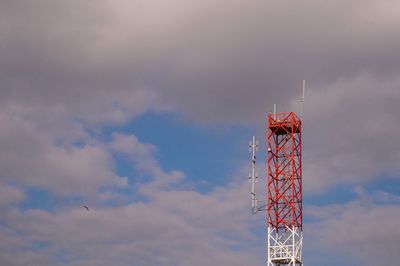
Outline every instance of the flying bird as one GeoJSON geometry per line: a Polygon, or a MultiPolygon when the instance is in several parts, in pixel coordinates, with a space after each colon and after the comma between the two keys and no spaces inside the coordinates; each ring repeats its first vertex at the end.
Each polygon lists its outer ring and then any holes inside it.
{"type": "Polygon", "coordinates": [[[85,205],[81,206],[86,209],[88,211],[89,211],[89,207],[85,205]]]}

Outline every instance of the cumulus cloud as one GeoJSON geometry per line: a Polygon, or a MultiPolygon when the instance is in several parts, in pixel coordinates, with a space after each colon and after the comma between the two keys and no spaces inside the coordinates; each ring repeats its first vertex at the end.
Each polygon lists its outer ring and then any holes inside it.
{"type": "MultiPolygon", "coordinates": [[[[262,226],[248,212],[248,188],[246,182],[233,182],[226,187],[218,187],[205,194],[175,184],[185,176],[180,171],[165,172],[155,158],[156,146],[140,142],[136,136],[114,133],[104,150],[123,155],[141,172],[149,175],[152,179],[140,185],[136,192],[138,196],[144,196],[144,201],[130,202],[125,201],[111,208],[94,203],[89,212],[79,206],[65,205],[51,212],[38,209],[24,210],[8,205],[22,200],[24,194],[9,187],[3,187],[4,203],[9,208],[4,212],[0,233],[5,245],[0,245],[0,261],[12,265],[63,265],[67,263],[71,265],[149,265],[218,265],[226,263],[234,265],[242,265],[246,263],[262,263],[263,246],[254,232],[256,226],[262,226]],[[24,251],[24,256],[18,255],[24,251]]],[[[59,189],[77,184],[84,185],[84,180],[74,182],[69,175],[63,183],[54,180],[55,188],[43,185],[49,189],[59,189]]],[[[75,156],[78,161],[76,167],[78,172],[80,163],[86,163],[85,157],[75,156]]],[[[63,165],[65,171],[73,165],[63,165]]],[[[97,166],[100,172],[107,170],[97,166]]],[[[100,180],[93,180],[97,184],[101,184],[100,180]]],[[[67,189],[59,193],[68,193],[67,189]]],[[[79,146],[70,149],[81,149],[79,146]]]]}
{"type": "MultiPolygon", "coordinates": [[[[70,265],[146,265],[218,265],[222,264],[241,265],[248,263],[261,264],[263,260],[256,254],[262,254],[263,247],[258,248],[257,238],[252,230],[254,225],[258,225],[247,211],[247,186],[233,182],[228,188],[217,188],[209,194],[201,194],[195,191],[179,190],[159,190],[154,192],[147,202],[133,203],[115,208],[93,208],[89,211],[78,208],[61,209],[53,213],[40,210],[21,211],[15,210],[7,214],[5,221],[9,229],[0,231],[5,234],[14,234],[18,232],[24,236],[24,241],[38,254],[42,254],[51,261],[40,265],[62,265],[66,262],[70,265]]],[[[18,237],[11,235],[7,243],[14,248],[14,253],[18,254],[24,246],[18,245],[18,237]]],[[[13,260],[14,265],[25,265],[19,260],[13,260]]]]}
{"type": "Polygon", "coordinates": [[[289,3],[278,1],[132,1],[68,1],[68,3],[42,0],[32,3],[28,1],[1,1],[2,28],[0,28],[2,61],[1,66],[1,104],[11,106],[25,117],[46,126],[60,138],[66,125],[77,128],[75,135],[79,133],[79,121],[90,127],[108,124],[122,124],[148,111],[174,111],[193,121],[203,123],[263,123],[263,116],[277,102],[279,110],[298,110],[298,106],[289,105],[300,92],[301,79],[307,79],[310,87],[306,102],[306,115],[310,129],[304,136],[308,143],[310,177],[314,181],[305,186],[316,190],[332,186],[339,182],[358,182],[362,179],[369,180],[388,166],[392,170],[397,156],[391,147],[396,118],[390,116],[399,111],[396,103],[400,60],[392,54],[397,54],[400,46],[399,21],[397,1],[340,1],[328,4],[312,0],[299,3],[289,3]],[[388,129],[378,142],[375,137],[383,123],[388,129]],[[374,123],[367,122],[369,110],[375,110],[369,117],[375,119],[374,123]],[[333,125],[343,125],[343,115],[347,124],[333,129],[333,125]],[[341,145],[328,145],[331,139],[341,145]],[[315,158],[325,158],[323,165],[315,158]],[[375,152],[364,152],[368,146],[375,152]]]}
{"type": "MultiPolygon", "coordinates": [[[[154,178],[137,191],[149,199],[149,203],[130,203],[112,210],[100,206],[87,217],[78,210],[61,210],[55,213],[39,210],[24,212],[7,210],[7,223],[17,225],[0,229],[0,238],[15,248],[13,252],[2,244],[0,258],[6,265],[56,265],[55,258],[80,265],[100,265],[121,258],[120,265],[131,265],[134,258],[142,265],[195,265],[199,263],[214,265],[225,263],[240,265],[259,262],[241,250],[234,253],[239,238],[250,237],[247,222],[233,212],[242,192],[235,184],[226,190],[218,188],[207,195],[183,188],[170,191],[171,185],[183,180],[184,174],[179,171],[165,172],[154,158],[156,147],[141,142],[133,135],[113,134],[110,143],[100,143],[101,128],[110,125],[123,125],[147,112],[175,112],[194,123],[262,124],[263,117],[275,102],[279,110],[298,110],[298,103],[293,101],[300,90],[301,80],[306,79],[310,85],[306,95],[304,134],[304,187],[307,193],[323,191],[338,184],[361,184],[382,176],[399,176],[398,162],[400,158],[397,137],[399,118],[399,56],[400,38],[399,30],[398,1],[339,1],[328,3],[312,0],[299,3],[280,1],[210,1],[108,1],[17,1],[5,0],[0,2],[0,143],[1,191],[0,209],[22,201],[24,188],[40,187],[59,195],[96,195],[103,199],[121,197],[113,188],[127,187],[127,179],[116,175],[112,158],[113,153],[125,155],[140,170],[154,178]],[[118,245],[106,239],[114,233],[127,241],[118,245]],[[218,234],[226,230],[235,240],[218,234]],[[115,223],[125,230],[119,231],[109,225],[115,223]],[[171,243],[176,251],[164,248],[171,243]],[[146,233],[149,238],[140,235],[142,227],[146,233]],[[207,211],[211,215],[203,215],[199,210],[207,211]],[[245,234],[238,236],[236,230],[241,230],[245,234]],[[113,246],[113,253],[104,252],[113,246]],[[225,221],[229,216],[235,224],[225,221]],[[98,194],[102,188],[111,189],[98,194]]],[[[350,212],[350,208],[356,208],[358,216],[367,221],[363,233],[373,227],[373,215],[389,215],[397,206],[371,205],[371,214],[358,202],[335,209],[336,217],[326,209],[322,212],[334,222],[318,224],[329,233],[356,219],[350,212]]],[[[322,246],[329,247],[333,242],[333,233],[327,237],[320,235],[322,246]]],[[[377,254],[368,246],[353,254],[377,254]]],[[[375,195],[395,199],[381,191],[375,195]]],[[[390,243],[397,244],[390,236],[384,233],[390,243]]],[[[376,237],[367,232],[368,239],[376,237]]]]}
{"type": "Polygon", "coordinates": [[[148,174],[155,179],[151,182],[151,186],[146,186],[149,188],[156,186],[167,186],[175,183],[180,180],[184,177],[184,173],[180,171],[175,170],[170,173],[166,173],[161,167],[154,157],[154,153],[156,150],[155,146],[149,144],[141,143],[136,136],[132,135],[127,135],[116,133],[112,134],[112,139],[109,145],[114,152],[122,154],[126,156],[129,160],[133,162],[138,170],[142,173],[148,174]]]}
{"type": "Polygon", "coordinates": [[[0,163],[2,170],[1,180],[10,183],[14,183],[25,186],[42,187],[60,195],[81,195],[87,193],[94,193],[99,188],[106,186],[122,186],[126,184],[126,180],[113,172],[112,160],[106,149],[99,144],[93,143],[78,126],[67,129],[66,135],[74,136],[70,138],[58,135],[56,131],[46,132],[46,126],[41,126],[41,123],[33,119],[27,119],[24,114],[18,114],[14,112],[3,112],[0,116],[3,125],[0,130],[0,137],[2,150],[0,154],[0,163]],[[73,141],[82,140],[82,146],[72,145],[73,141]]]}
{"type": "MultiPolygon", "coordinates": [[[[156,149],[153,145],[140,142],[136,136],[114,133],[106,148],[115,153],[123,155],[141,172],[146,173],[151,177],[150,181],[141,184],[135,193],[144,197],[144,201],[128,202],[112,207],[105,207],[100,204],[93,204],[88,211],[78,206],[66,205],[51,212],[39,209],[22,210],[14,206],[4,212],[0,229],[0,238],[4,240],[4,245],[0,245],[0,262],[12,265],[62,265],[66,263],[70,265],[151,265],[219,265],[223,264],[240,265],[247,263],[261,264],[264,249],[254,231],[256,226],[261,226],[261,220],[251,216],[248,210],[248,188],[246,182],[231,182],[227,187],[218,187],[205,194],[175,184],[185,176],[180,171],[165,172],[154,157],[156,149]],[[24,256],[18,255],[24,251],[24,256]]],[[[1,187],[5,205],[21,201],[24,194],[10,187],[1,187]]],[[[67,187],[74,184],[70,177],[59,187],[67,187]]],[[[87,162],[77,155],[77,160],[87,162]]]]}
{"type": "MultiPolygon", "coordinates": [[[[332,261],[339,260],[346,264],[351,265],[351,261],[357,264],[370,265],[396,265],[399,259],[398,249],[400,236],[400,232],[397,225],[399,219],[400,207],[396,204],[392,200],[388,201],[388,193],[375,193],[375,197],[369,198],[361,197],[354,201],[349,203],[324,206],[309,206],[306,210],[307,215],[316,219],[316,221],[306,226],[309,238],[308,245],[310,252],[317,253],[323,251],[332,261]]],[[[390,198],[398,198],[398,195],[391,195],[390,198]]],[[[319,263],[322,263],[321,258],[319,263]]]]}

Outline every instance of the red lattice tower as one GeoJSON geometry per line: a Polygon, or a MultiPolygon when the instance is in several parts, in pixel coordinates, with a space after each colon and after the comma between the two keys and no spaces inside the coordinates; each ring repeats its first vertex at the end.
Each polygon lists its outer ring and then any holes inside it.
{"type": "Polygon", "coordinates": [[[267,204],[268,216],[268,266],[273,265],[303,265],[302,260],[302,167],[301,119],[293,112],[288,113],[270,114],[268,116],[268,200],[267,204]]]}

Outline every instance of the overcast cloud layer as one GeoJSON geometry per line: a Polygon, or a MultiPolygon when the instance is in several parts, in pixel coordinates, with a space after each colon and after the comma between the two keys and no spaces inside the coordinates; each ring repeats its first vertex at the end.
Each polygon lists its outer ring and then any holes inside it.
{"type": "MultiPolygon", "coordinates": [[[[254,229],[260,225],[246,215],[247,186],[235,179],[224,188],[216,188],[203,195],[185,183],[191,178],[179,170],[165,172],[153,155],[157,148],[150,143],[143,143],[135,136],[115,132],[106,142],[100,132],[106,126],[125,125],[148,112],[173,112],[186,119],[189,124],[257,126],[265,131],[265,114],[277,102],[279,111],[297,110],[302,80],[307,79],[304,132],[304,190],[311,195],[324,193],[340,184],[361,186],[384,178],[399,179],[400,143],[397,138],[400,127],[400,7],[399,1],[337,1],[330,3],[319,1],[210,1],[146,0],[122,1],[30,1],[0,0],[0,190],[0,264],[11,265],[88,265],[132,265],[132,259],[139,265],[245,265],[262,265],[263,256],[254,229]],[[23,210],[19,205],[26,197],[26,191],[37,187],[67,201],[82,197],[96,206],[89,216],[66,203],[53,213],[48,210],[23,210]],[[151,177],[150,182],[133,186],[128,177],[117,174],[114,155],[122,155],[141,173],[151,177]],[[134,191],[144,202],[130,202],[120,190],[134,191]],[[119,203],[112,207],[104,204],[110,200],[119,203]],[[170,184],[176,184],[180,189],[171,189],[170,184]]],[[[400,258],[390,247],[398,247],[398,232],[375,235],[375,228],[396,226],[390,222],[397,220],[399,201],[379,203],[357,200],[340,206],[340,213],[331,213],[332,207],[310,208],[319,219],[316,225],[327,234],[315,234],[321,252],[340,246],[352,248],[352,260],[374,266],[374,240],[392,244],[385,251],[389,256],[383,265],[394,265],[400,258]],[[351,243],[338,237],[355,233],[346,229],[358,219],[366,221],[351,243]],[[383,224],[374,220],[377,216],[393,217],[383,224]],[[362,248],[354,249],[356,243],[362,243],[362,248]]]]}

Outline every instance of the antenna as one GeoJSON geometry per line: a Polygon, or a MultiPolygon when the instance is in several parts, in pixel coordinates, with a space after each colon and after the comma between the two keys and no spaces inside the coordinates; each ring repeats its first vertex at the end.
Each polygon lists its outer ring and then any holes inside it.
{"type": "Polygon", "coordinates": [[[251,213],[253,214],[257,213],[258,209],[257,204],[257,200],[255,192],[255,183],[257,178],[258,178],[256,173],[255,170],[256,160],[256,156],[255,154],[258,149],[259,144],[258,141],[255,140],[255,136],[253,136],[252,141],[250,141],[249,145],[249,149],[252,154],[252,171],[249,177],[249,181],[251,182],[251,213]]]}
{"type": "Polygon", "coordinates": [[[274,118],[272,114],[268,114],[268,158],[267,162],[268,176],[268,194],[267,198],[268,226],[268,248],[267,250],[268,256],[267,266],[303,266],[302,250],[303,246],[303,240],[302,177],[302,138],[301,119],[293,112],[287,113],[275,114],[279,119],[274,118]]]}
{"type": "Polygon", "coordinates": [[[293,112],[277,113],[276,104],[273,105],[273,113],[268,111],[267,150],[267,191],[266,200],[258,200],[256,196],[255,188],[257,177],[255,170],[256,158],[255,154],[258,147],[258,143],[253,135],[252,141],[249,144],[249,150],[252,155],[252,171],[249,176],[249,181],[251,184],[251,213],[254,215],[262,211],[267,211],[268,228],[267,239],[268,244],[267,251],[267,266],[303,266],[303,203],[302,130],[303,108],[305,97],[305,80],[303,80],[303,86],[302,95],[299,100],[300,104],[300,117],[293,112]]]}
{"type": "Polygon", "coordinates": [[[305,92],[306,80],[303,80],[303,84],[302,97],[300,99],[300,117],[302,121],[303,119],[303,108],[305,97],[305,92]]]}

